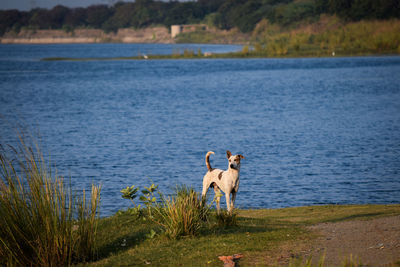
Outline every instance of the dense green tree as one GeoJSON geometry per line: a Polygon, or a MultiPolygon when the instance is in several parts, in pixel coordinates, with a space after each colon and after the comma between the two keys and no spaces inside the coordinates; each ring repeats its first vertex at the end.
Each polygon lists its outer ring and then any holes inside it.
{"type": "Polygon", "coordinates": [[[261,14],[257,12],[261,5],[260,1],[254,0],[250,1],[248,1],[245,3],[232,9],[232,14],[231,23],[235,26],[239,28],[242,32],[248,32],[252,31],[255,26],[262,18],[262,14],[261,14]]]}
{"type": "Polygon", "coordinates": [[[230,29],[235,26],[235,22],[234,19],[237,15],[238,11],[236,10],[240,9],[240,6],[246,3],[246,0],[227,0],[221,5],[217,12],[217,15],[215,19],[216,26],[222,29],[230,29]]]}
{"type": "Polygon", "coordinates": [[[55,7],[48,11],[48,13],[50,21],[50,28],[56,29],[58,28],[62,28],[63,24],[64,26],[65,19],[70,12],[71,10],[67,7],[60,5],[55,6],[55,7]]]}
{"type": "Polygon", "coordinates": [[[226,0],[198,0],[197,3],[200,8],[207,14],[213,13],[217,11],[224,2],[226,0]]]}
{"type": "Polygon", "coordinates": [[[88,7],[86,13],[87,11],[87,18],[86,16],[87,25],[92,27],[95,28],[101,28],[104,22],[113,14],[113,10],[106,5],[94,5],[88,7]]]}
{"type": "Polygon", "coordinates": [[[51,29],[52,20],[50,16],[49,15],[49,11],[45,9],[39,8],[38,8],[30,11],[29,27],[30,26],[34,28],[45,29],[51,29]]]}
{"type": "Polygon", "coordinates": [[[168,11],[166,15],[164,25],[169,26],[175,24],[187,24],[200,22],[200,20],[204,18],[205,14],[198,5],[194,2],[188,2],[184,3],[175,3],[168,11]]]}
{"type": "Polygon", "coordinates": [[[21,24],[20,22],[22,15],[20,14],[22,13],[17,10],[4,10],[6,11],[1,10],[0,13],[0,33],[1,35],[8,31],[9,31],[13,28],[14,24],[18,23],[21,24]]]}
{"type": "Polygon", "coordinates": [[[310,17],[314,17],[315,11],[315,9],[314,2],[292,2],[292,3],[284,5],[279,5],[275,8],[274,13],[274,22],[284,25],[288,25],[294,22],[299,21],[305,18],[310,17]]]}
{"type": "Polygon", "coordinates": [[[103,29],[107,32],[113,31],[115,32],[120,28],[125,28],[131,26],[131,21],[135,13],[135,4],[133,3],[120,3],[122,2],[118,3],[114,6],[115,11],[113,15],[106,20],[102,26],[102,30],[103,29]]]}
{"type": "Polygon", "coordinates": [[[77,27],[88,27],[102,29],[106,31],[116,31],[120,28],[131,27],[139,28],[157,24],[162,24],[168,27],[174,24],[183,24],[206,23],[224,29],[238,28],[243,32],[250,32],[262,19],[266,19],[271,23],[287,26],[302,20],[318,19],[320,14],[325,13],[334,14],[348,21],[355,21],[365,19],[377,19],[400,18],[400,0],[394,0],[208,0],[186,1],[137,0],[133,2],[119,2],[112,6],[102,5],[95,5],[84,8],[69,8],[59,5],[49,10],[37,8],[27,12],[12,10],[0,11],[0,35],[8,31],[14,31],[18,32],[21,27],[25,27],[41,29],[63,29],[72,30],[77,27]]]}
{"type": "Polygon", "coordinates": [[[64,22],[67,25],[74,27],[85,26],[87,23],[87,17],[86,12],[87,14],[87,9],[85,8],[74,8],[67,14],[66,15],[64,22]]]}

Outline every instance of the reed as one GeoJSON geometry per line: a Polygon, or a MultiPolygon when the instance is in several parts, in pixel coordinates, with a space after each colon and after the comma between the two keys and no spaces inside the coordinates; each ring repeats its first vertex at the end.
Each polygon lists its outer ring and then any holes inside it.
{"type": "Polygon", "coordinates": [[[207,218],[209,213],[209,207],[205,205],[198,193],[193,188],[189,188],[185,186],[177,187],[175,195],[168,198],[162,197],[162,203],[160,207],[156,208],[158,215],[156,218],[156,222],[163,227],[167,236],[172,239],[176,239],[182,236],[193,236],[198,234],[204,222],[207,218]]]}
{"type": "Polygon", "coordinates": [[[53,174],[51,168],[47,165],[37,144],[31,145],[26,142],[26,138],[21,136],[16,147],[0,144],[0,248],[0,265],[17,266],[68,266],[77,261],[88,260],[94,257],[97,221],[96,216],[100,195],[100,186],[92,186],[90,203],[86,203],[85,192],[81,198],[74,196],[70,187],[66,187],[63,177],[53,174]]]}
{"type": "Polygon", "coordinates": [[[97,221],[96,215],[99,204],[100,198],[101,186],[97,186],[92,184],[90,199],[90,203],[87,203],[86,200],[85,191],[83,191],[83,196],[77,200],[77,207],[78,217],[74,228],[76,235],[76,258],[82,261],[89,260],[95,258],[96,250],[97,221]]]}
{"type": "Polygon", "coordinates": [[[237,226],[238,225],[237,218],[237,211],[238,210],[234,209],[230,212],[229,212],[226,210],[222,209],[218,214],[218,212],[215,214],[218,227],[226,228],[227,227],[237,226]]]}

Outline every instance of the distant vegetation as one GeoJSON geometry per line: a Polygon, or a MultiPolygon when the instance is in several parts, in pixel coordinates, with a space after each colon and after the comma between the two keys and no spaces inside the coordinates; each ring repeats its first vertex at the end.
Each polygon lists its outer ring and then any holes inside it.
{"type": "Polygon", "coordinates": [[[257,26],[253,33],[253,50],[248,52],[251,55],[260,57],[299,56],[357,55],[376,54],[393,54],[400,53],[400,19],[394,19],[382,21],[376,20],[367,20],[345,23],[336,17],[326,16],[322,16],[318,22],[290,29],[275,24],[271,24],[266,20],[261,21],[257,26]]]}
{"type": "Polygon", "coordinates": [[[17,33],[22,29],[62,29],[66,31],[72,31],[77,28],[91,28],[102,29],[107,32],[116,31],[120,28],[141,28],[153,25],[164,25],[168,27],[174,24],[183,24],[206,23],[211,26],[215,26],[220,29],[228,29],[237,28],[242,32],[251,32],[261,20],[267,20],[272,24],[276,24],[280,26],[288,26],[301,21],[316,22],[321,14],[335,15],[341,19],[347,21],[400,18],[400,5],[398,0],[262,0],[203,0],[183,2],[170,1],[137,0],[132,3],[119,2],[112,6],[102,5],[93,5],[86,8],[70,8],[60,5],[56,6],[50,10],[38,8],[33,9],[27,12],[15,10],[0,11],[0,36],[9,30],[17,33]]]}
{"type": "MultiPolygon", "coordinates": [[[[252,0],[201,0],[185,2],[169,1],[137,0],[132,3],[119,2],[112,6],[102,5],[95,5],[84,8],[69,8],[59,5],[49,10],[36,8],[28,12],[14,10],[0,11],[0,36],[9,31],[11,36],[23,30],[58,29],[73,33],[75,29],[101,29],[107,32],[115,32],[120,28],[143,28],[156,25],[163,25],[167,27],[174,24],[207,24],[209,29],[182,33],[177,36],[176,42],[185,43],[245,43],[251,45],[243,48],[242,53],[221,55],[219,57],[266,57],[299,56],[354,55],[400,53],[400,2],[396,0],[252,0]]],[[[193,52],[183,57],[190,58],[194,56],[193,52]]],[[[181,56],[171,55],[174,59],[181,56]]]]}

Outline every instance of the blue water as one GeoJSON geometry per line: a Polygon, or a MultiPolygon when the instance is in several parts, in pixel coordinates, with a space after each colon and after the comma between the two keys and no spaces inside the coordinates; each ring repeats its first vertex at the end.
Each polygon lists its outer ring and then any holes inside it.
{"type": "MultiPolygon", "coordinates": [[[[82,57],[107,57],[133,55],[139,51],[151,50],[153,54],[172,52],[173,45],[86,44],[82,45],[0,45],[0,54],[0,137],[3,143],[12,142],[14,137],[8,122],[18,120],[40,132],[44,148],[60,174],[70,178],[75,190],[89,189],[92,182],[103,184],[101,210],[103,217],[131,205],[130,201],[120,198],[120,189],[133,184],[140,186],[148,185],[153,181],[165,193],[170,193],[177,184],[191,185],[201,192],[202,178],[206,171],[204,156],[211,149],[217,154],[211,156],[212,167],[227,169],[226,150],[243,154],[240,186],[236,204],[239,208],[270,208],[322,204],[400,203],[400,57],[313,58],[303,59],[233,59],[185,60],[58,62],[43,62],[39,58],[57,56],[82,57]]],[[[199,46],[204,51],[220,52],[240,50],[238,46],[199,46]]]]}

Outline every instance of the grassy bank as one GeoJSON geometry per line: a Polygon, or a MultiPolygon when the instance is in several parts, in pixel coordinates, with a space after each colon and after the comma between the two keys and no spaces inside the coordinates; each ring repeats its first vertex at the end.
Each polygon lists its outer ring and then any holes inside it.
{"type": "MultiPolygon", "coordinates": [[[[227,256],[242,253],[241,266],[285,264],[299,262],[298,266],[304,266],[303,252],[314,240],[317,236],[308,226],[326,222],[340,222],[352,220],[366,220],[382,217],[400,215],[400,205],[331,205],[278,209],[236,210],[231,214],[216,214],[192,188],[178,186],[174,194],[166,196],[159,192],[156,185],[142,188],[139,194],[139,188],[134,186],[121,190],[122,197],[131,200],[134,207],[106,218],[97,218],[100,195],[100,187],[92,186],[92,193],[87,199],[84,192],[80,198],[64,184],[64,179],[60,176],[53,174],[51,166],[47,164],[36,143],[30,144],[21,137],[19,145],[10,146],[0,143],[0,266],[147,266],[222,266],[218,256],[227,256]],[[139,197],[144,207],[135,204],[134,198],[139,197]],[[159,197],[156,201],[156,191],[159,197]]],[[[380,243],[379,250],[385,246],[380,243]]]]}
{"type": "Polygon", "coordinates": [[[55,57],[43,58],[40,60],[45,61],[104,61],[127,60],[168,60],[193,59],[212,59],[221,58],[219,59],[226,58],[259,58],[260,56],[255,54],[251,54],[239,52],[224,53],[205,55],[203,53],[199,54],[191,50],[188,50],[182,54],[160,55],[133,56],[131,57],[104,57],[82,58],[55,57]]]}
{"type": "Polygon", "coordinates": [[[348,23],[341,20],[334,16],[321,16],[320,20],[314,23],[310,24],[299,25],[295,27],[285,28],[272,24],[265,20],[259,23],[253,33],[254,53],[260,56],[329,56],[333,53],[338,56],[357,55],[386,54],[400,54],[400,20],[396,19],[381,21],[374,20],[353,22],[348,23]]]}
{"type": "MultiPolygon", "coordinates": [[[[200,50],[195,51],[187,49],[182,51],[173,51],[168,55],[147,55],[127,57],[102,58],[67,58],[55,57],[41,59],[47,61],[56,61],[61,60],[78,61],[101,60],[152,60],[175,59],[250,58],[277,58],[300,57],[321,57],[344,56],[387,55],[400,55],[400,19],[378,21],[378,20],[371,21],[345,22],[334,16],[328,16],[324,15],[316,22],[310,24],[306,23],[288,27],[283,27],[276,24],[271,24],[266,20],[260,21],[247,41],[250,45],[244,45],[242,51],[237,52],[213,54],[204,52],[200,50]]],[[[214,43],[222,43],[227,37],[222,34],[202,30],[195,32],[185,33],[178,35],[177,42],[214,43]]]]}
{"type": "MultiPolygon", "coordinates": [[[[337,56],[348,56],[394,54],[400,54],[400,19],[382,20],[366,20],[355,22],[347,22],[334,16],[321,15],[318,21],[311,23],[299,23],[288,26],[284,26],[277,24],[273,24],[264,19],[259,22],[251,34],[247,42],[251,44],[252,49],[245,46],[242,52],[232,55],[227,55],[234,57],[311,57],[332,56],[332,52],[337,56]]],[[[205,31],[192,32],[180,34],[177,39],[177,42],[199,42],[220,43],[226,38],[222,35],[218,35],[205,31]]]]}
{"type": "MultiPolygon", "coordinates": [[[[97,261],[90,263],[90,266],[119,266],[146,265],[150,264],[154,266],[221,266],[222,263],[217,256],[241,253],[245,256],[240,262],[242,266],[251,266],[260,259],[265,259],[265,254],[275,263],[279,262],[283,247],[292,246],[299,248],[304,244],[311,241],[315,236],[307,230],[306,226],[323,222],[336,222],[355,219],[368,219],[385,216],[400,215],[400,205],[354,205],[344,206],[330,205],[328,206],[318,206],[280,209],[244,210],[239,210],[237,217],[238,226],[224,227],[219,227],[215,217],[211,215],[210,226],[202,229],[197,237],[185,237],[175,240],[171,240],[161,233],[159,226],[150,220],[139,219],[128,212],[121,212],[117,215],[106,218],[100,220],[98,229],[99,257],[97,261]]],[[[299,251],[294,250],[291,257],[296,258],[299,251]]]]}

